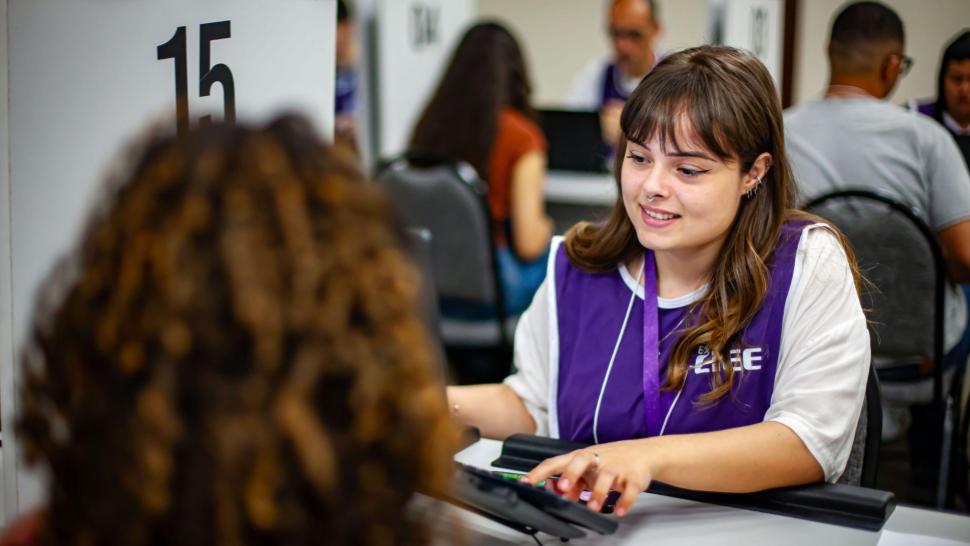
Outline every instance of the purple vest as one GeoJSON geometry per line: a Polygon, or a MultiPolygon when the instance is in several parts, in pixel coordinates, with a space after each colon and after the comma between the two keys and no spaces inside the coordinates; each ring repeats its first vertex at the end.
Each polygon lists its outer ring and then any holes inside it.
{"type": "MultiPolygon", "coordinates": [[[[659,310],[636,297],[605,389],[599,415],[597,430],[599,443],[660,435],[704,432],[742,426],[761,422],[770,404],[774,385],[784,311],[792,277],[796,252],[804,224],[785,224],[769,269],[768,289],[761,308],[741,335],[741,347],[731,352],[735,372],[733,390],[713,404],[702,404],[699,398],[711,390],[712,359],[704,346],[694,350],[684,385],[680,393],[659,391],[666,376],[666,363],[681,333],[693,318],[686,316],[689,306],[659,310]],[[644,345],[650,346],[648,336],[654,336],[653,347],[660,341],[657,374],[645,374],[644,345]]],[[[630,301],[631,291],[618,270],[609,273],[591,274],[573,267],[561,246],[555,258],[555,283],[559,346],[556,410],[558,414],[558,438],[592,444],[594,411],[604,377],[630,301]]],[[[648,273],[645,277],[645,294],[656,294],[656,276],[648,273]]],[[[652,272],[653,254],[647,251],[648,271],[652,272]]]]}
{"type": "Polygon", "coordinates": [[[629,94],[624,91],[618,84],[618,80],[620,76],[617,72],[617,68],[615,64],[609,64],[606,68],[602,82],[602,86],[600,92],[600,100],[599,105],[601,110],[609,101],[618,100],[624,102],[629,98],[629,94]]]}
{"type": "Polygon", "coordinates": [[[925,115],[936,119],[937,114],[936,101],[926,102],[917,104],[917,111],[925,115]]]}
{"type": "Polygon", "coordinates": [[[335,77],[335,113],[339,114],[344,113],[354,113],[356,109],[356,92],[358,84],[358,77],[356,71],[344,69],[337,69],[335,77]]]}

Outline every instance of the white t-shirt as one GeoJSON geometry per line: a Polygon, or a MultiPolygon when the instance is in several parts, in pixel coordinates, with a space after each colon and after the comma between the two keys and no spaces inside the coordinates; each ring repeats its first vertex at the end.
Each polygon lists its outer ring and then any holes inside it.
{"type": "MultiPolygon", "coordinates": [[[[764,420],[780,422],[793,430],[821,466],[827,481],[834,482],[841,476],[849,456],[864,397],[870,358],[869,335],[846,256],[836,237],[821,225],[812,225],[803,230],[796,254],[792,282],[786,303],[781,338],[781,346],[771,403],[764,420]]],[[[535,421],[538,435],[549,435],[549,407],[556,395],[549,377],[558,377],[558,332],[554,314],[556,293],[549,290],[548,277],[538,290],[531,305],[522,315],[515,333],[514,365],[517,371],[505,379],[505,383],[520,397],[535,421]]],[[[690,294],[672,299],[659,297],[660,308],[674,308],[691,304],[704,294],[706,286],[690,294]]],[[[621,265],[620,270],[625,282],[642,300],[643,290],[621,265]]],[[[550,277],[560,239],[556,237],[550,257],[550,277]]]]}

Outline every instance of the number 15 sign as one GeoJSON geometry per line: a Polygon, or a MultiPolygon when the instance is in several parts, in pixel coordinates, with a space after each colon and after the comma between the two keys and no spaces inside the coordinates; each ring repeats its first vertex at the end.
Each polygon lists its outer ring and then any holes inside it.
{"type": "MultiPolygon", "coordinates": [[[[12,278],[0,274],[0,282],[10,282],[12,301],[12,334],[16,345],[23,340],[36,287],[59,255],[73,243],[110,160],[117,156],[123,145],[150,123],[160,121],[176,124],[181,131],[211,120],[264,119],[286,109],[306,114],[326,136],[332,133],[335,44],[335,0],[0,0],[7,3],[6,40],[0,40],[8,48],[9,109],[10,225],[0,227],[0,234],[10,229],[12,278]]],[[[10,428],[3,423],[5,465],[10,428]]]]}

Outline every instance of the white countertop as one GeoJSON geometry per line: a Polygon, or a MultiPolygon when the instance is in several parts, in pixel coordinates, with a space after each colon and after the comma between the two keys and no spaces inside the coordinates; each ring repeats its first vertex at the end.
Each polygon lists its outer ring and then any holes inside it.
{"type": "MultiPolygon", "coordinates": [[[[657,546],[683,544],[721,546],[725,544],[807,546],[866,545],[897,546],[950,546],[970,543],[970,517],[898,505],[881,532],[872,532],[776,515],[643,493],[629,514],[620,520],[621,524],[617,533],[606,537],[592,534],[583,539],[570,540],[569,544],[620,544],[657,546]]],[[[536,544],[531,538],[477,515],[462,511],[464,525],[470,535],[469,544],[536,544]]],[[[501,442],[484,439],[458,453],[455,458],[458,462],[484,468],[494,468],[489,464],[500,454],[501,442]]],[[[557,538],[540,534],[539,539],[545,544],[561,544],[557,538]]]]}
{"type": "Polygon", "coordinates": [[[544,193],[546,202],[581,205],[598,206],[613,206],[617,194],[613,175],[609,173],[590,173],[574,171],[548,171],[544,193]]]}

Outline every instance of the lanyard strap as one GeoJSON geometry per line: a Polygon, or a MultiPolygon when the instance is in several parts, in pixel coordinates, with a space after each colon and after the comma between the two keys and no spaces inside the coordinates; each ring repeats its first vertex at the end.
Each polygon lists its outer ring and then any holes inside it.
{"type": "Polygon", "coordinates": [[[660,373],[660,330],[657,285],[656,267],[654,254],[652,250],[648,250],[645,255],[644,274],[644,306],[643,335],[643,384],[645,420],[649,436],[656,436],[660,434],[662,422],[661,411],[661,396],[659,380],[660,373]]]}

